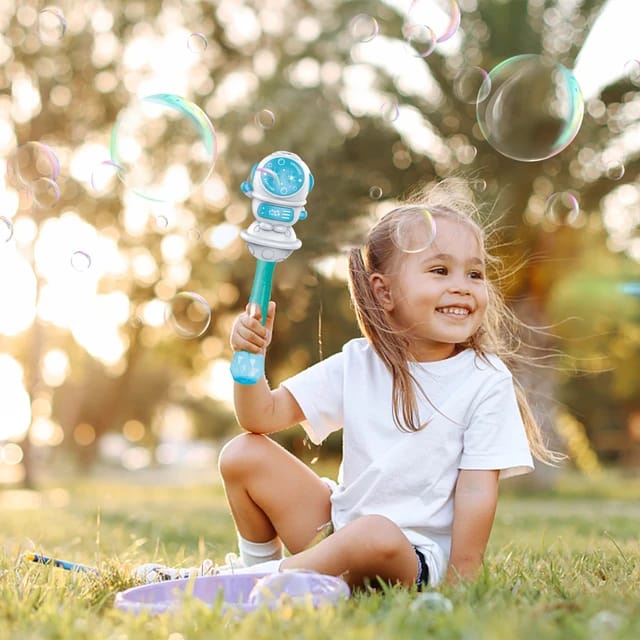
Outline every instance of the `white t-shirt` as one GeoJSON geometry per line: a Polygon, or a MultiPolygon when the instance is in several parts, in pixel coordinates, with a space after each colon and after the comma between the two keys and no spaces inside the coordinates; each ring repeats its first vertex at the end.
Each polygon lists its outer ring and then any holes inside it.
{"type": "Polygon", "coordinates": [[[343,456],[337,485],[332,495],[332,520],[336,530],[363,515],[384,515],[398,525],[411,543],[422,551],[428,564],[431,586],[444,579],[450,553],[455,483],[460,469],[499,470],[502,478],[533,471],[533,462],[516,398],[511,374],[499,357],[489,356],[490,366],[469,349],[445,360],[410,364],[411,370],[429,398],[429,403],[417,392],[421,424],[429,418],[429,425],[416,432],[400,432],[392,418],[392,381],[390,373],[366,339],[360,338],[347,342],[341,351],[281,383],[294,395],[306,418],[302,425],[313,443],[319,444],[332,432],[343,429],[343,456]]]}

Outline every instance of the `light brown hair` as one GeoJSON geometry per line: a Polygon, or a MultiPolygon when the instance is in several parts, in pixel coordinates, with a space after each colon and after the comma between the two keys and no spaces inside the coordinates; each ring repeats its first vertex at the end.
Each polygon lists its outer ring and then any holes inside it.
{"type": "MultiPolygon", "coordinates": [[[[470,348],[488,364],[487,354],[496,354],[510,368],[524,359],[518,352],[521,345],[518,330],[522,324],[504,301],[491,275],[499,271],[500,261],[489,253],[486,247],[487,235],[479,221],[479,213],[467,183],[460,178],[450,178],[427,190],[419,190],[405,205],[386,214],[370,229],[362,249],[352,248],[349,254],[349,289],[359,327],[389,371],[392,377],[392,408],[394,421],[399,430],[416,431],[426,426],[419,421],[417,392],[429,402],[428,395],[411,373],[409,362],[411,358],[407,335],[392,325],[386,312],[378,302],[370,282],[370,275],[376,273],[387,274],[401,253],[395,235],[399,221],[413,215],[417,219],[427,211],[436,223],[439,218],[446,218],[467,226],[477,238],[488,272],[486,280],[488,301],[485,317],[479,329],[464,342],[456,346],[459,350],[470,348]]],[[[521,385],[514,376],[514,384],[519,408],[533,455],[539,460],[549,463],[559,462],[564,456],[548,449],[542,436],[540,427],[531,409],[521,385]]]]}

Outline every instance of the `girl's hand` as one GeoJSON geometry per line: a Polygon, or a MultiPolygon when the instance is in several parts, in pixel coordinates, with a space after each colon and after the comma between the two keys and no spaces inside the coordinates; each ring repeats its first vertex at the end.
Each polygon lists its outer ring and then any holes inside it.
{"type": "Polygon", "coordinates": [[[261,353],[265,353],[271,341],[276,309],[276,305],[274,301],[270,301],[268,305],[267,316],[266,322],[264,326],[260,323],[261,317],[261,309],[259,305],[254,303],[250,303],[246,306],[245,311],[238,316],[235,321],[232,328],[230,338],[230,344],[233,351],[245,351],[256,354],[261,353]]]}

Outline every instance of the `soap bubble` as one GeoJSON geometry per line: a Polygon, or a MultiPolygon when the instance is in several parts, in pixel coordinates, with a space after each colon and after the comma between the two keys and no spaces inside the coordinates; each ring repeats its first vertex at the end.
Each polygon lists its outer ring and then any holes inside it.
{"type": "Polygon", "coordinates": [[[33,183],[31,189],[34,201],[40,208],[51,208],[57,203],[60,197],[60,188],[56,182],[48,178],[40,178],[33,183]]]}
{"type": "Polygon", "coordinates": [[[200,336],[208,329],[211,319],[211,310],[205,299],[199,294],[192,292],[180,292],[167,304],[165,318],[168,324],[175,332],[179,336],[185,338],[195,338],[200,336]]]}
{"type": "Polygon", "coordinates": [[[422,24],[427,25],[433,31],[436,43],[444,42],[452,37],[457,31],[460,25],[461,15],[458,3],[454,0],[413,0],[407,12],[407,20],[413,24],[422,24]]]}
{"type": "Polygon", "coordinates": [[[369,190],[369,195],[371,199],[378,200],[382,197],[383,193],[383,189],[381,187],[377,186],[372,186],[369,190]]]}
{"type": "Polygon", "coordinates": [[[409,608],[412,612],[420,611],[439,612],[448,613],[453,611],[453,606],[450,600],[438,593],[434,592],[424,592],[416,595],[409,608]]]}
{"type": "Polygon", "coordinates": [[[61,9],[54,6],[48,6],[41,10],[38,17],[38,31],[41,42],[46,45],[53,45],[58,43],[65,35],[67,27],[67,21],[61,9]]]}
{"type": "Polygon", "coordinates": [[[70,259],[70,263],[73,269],[78,272],[83,272],[88,270],[91,266],[92,261],[90,255],[84,251],[79,250],[73,252],[70,259]]]}
{"type": "Polygon", "coordinates": [[[123,170],[117,163],[108,160],[102,162],[93,169],[91,176],[91,185],[94,191],[99,194],[103,194],[108,193],[113,190],[116,180],[123,170]]]}
{"type": "Polygon", "coordinates": [[[18,147],[10,153],[7,159],[7,178],[11,186],[19,190],[26,188],[31,189],[34,183],[43,177],[53,181],[57,180],[60,170],[60,165],[57,156],[49,146],[43,143],[35,141],[30,141],[18,147]]]}
{"type": "Polygon", "coordinates": [[[625,168],[623,163],[619,161],[612,161],[606,165],[606,175],[608,179],[615,180],[621,180],[625,173],[625,168]]]}
{"type": "Polygon", "coordinates": [[[468,104],[475,104],[484,100],[488,97],[491,87],[491,83],[488,73],[480,67],[474,66],[470,66],[462,69],[456,76],[453,83],[453,89],[454,93],[459,100],[468,104]]]}
{"type": "Polygon", "coordinates": [[[217,154],[217,145],[215,129],[206,115],[198,106],[177,95],[169,94],[155,94],[143,98],[120,112],[111,133],[110,148],[111,161],[123,169],[117,174],[133,192],[151,201],[164,202],[175,202],[185,200],[190,191],[204,183],[213,169],[217,154]]]}
{"type": "Polygon", "coordinates": [[[359,14],[351,19],[349,27],[352,38],[359,42],[368,42],[374,39],[379,32],[379,26],[377,20],[373,17],[367,14],[359,14]]]}
{"type": "Polygon", "coordinates": [[[395,101],[389,101],[382,104],[380,109],[381,115],[385,121],[389,122],[393,122],[399,118],[400,112],[398,103],[395,101]]]}
{"type": "Polygon", "coordinates": [[[13,232],[14,230],[13,225],[10,219],[4,216],[0,216],[0,242],[7,243],[13,236],[13,232]]]}
{"type": "Polygon", "coordinates": [[[272,128],[275,124],[276,120],[275,116],[272,111],[266,109],[262,109],[256,113],[255,118],[255,122],[260,128],[264,129],[268,129],[272,128]]]}
{"type": "Polygon", "coordinates": [[[556,225],[570,225],[574,223],[578,217],[580,210],[579,204],[575,196],[569,192],[557,192],[549,197],[545,205],[545,217],[556,225]]]}
{"type": "Polygon", "coordinates": [[[206,36],[203,33],[196,32],[189,35],[187,42],[188,49],[194,53],[201,53],[207,49],[208,43],[206,36]]]}
{"type": "Polygon", "coordinates": [[[341,599],[347,599],[350,594],[349,586],[340,578],[304,570],[290,570],[271,574],[258,580],[249,595],[248,602],[253,607],[264,606],[274,609],[284,605],[304,605],[309,604],[315,607],[335,604],[341,599]]]}
{"type": "Polygon", "coordinates": [[[393,235],[392,239],[397,248],[406,253],[418,253],[428,248],[434,241],[436,234],[436,226],[435,221],[429,210],[423,207],[415,206],[408,206],[399,211],[397,221],[393,231],[393,235]]]}
{"type": "Polygon", "coordinates": [[[583,119],[584,105],[582,96],[577,80],[571,72],[561,64],[550,62],[538,55],[527,54],[509,58],[492,69],[488,77],[491,83],[486,99],[478,103],[476,108],[477,120],[482,133],[490,145],[500,153],[512,159],[529,162],[547,159],[561,152],[572,142],[579,130],[583,119]]]}
{"type": "Polygon", "coordinates": [[[437,37],[433,30],[428,26],[419,24],[408,24],[403,29],[403,34],[407,42],[415,51],[418,57],[426,58],[434,51],[437,44],[437,37]]]}

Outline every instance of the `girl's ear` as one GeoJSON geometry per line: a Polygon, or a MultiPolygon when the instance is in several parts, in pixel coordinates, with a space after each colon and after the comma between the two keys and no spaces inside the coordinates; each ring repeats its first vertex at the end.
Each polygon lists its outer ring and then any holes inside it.
{"type": "Polygon", "coordinates": [[[388,312],[392,311],[394,307],[393,298],[388,277],[378,273],[374,273],[370,275],[369,279],[373,294],[376,300],[384,310],[388,312]]]}

